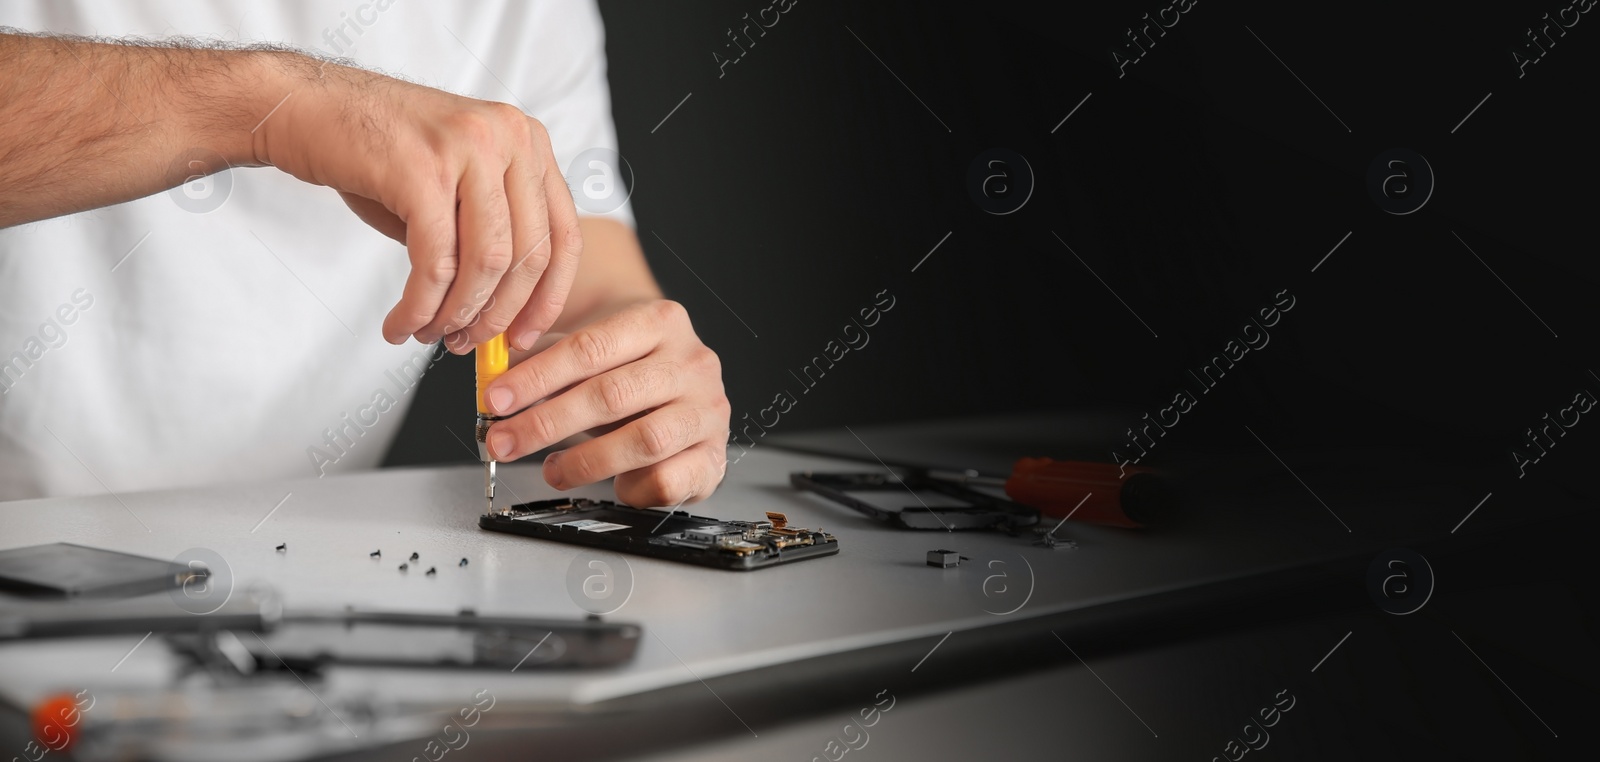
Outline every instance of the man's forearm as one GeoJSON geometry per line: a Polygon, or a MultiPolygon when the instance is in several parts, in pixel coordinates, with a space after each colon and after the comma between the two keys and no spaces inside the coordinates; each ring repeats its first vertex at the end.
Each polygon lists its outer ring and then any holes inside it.
{"type": "Polygon", "coordinates": [[[584,242],[584,253],[565,308],[552,331],[570,332],[632,305],[663,297],[662,293],[649,268],[636,234],[629,226],[610,218],[584,217],[580,221],[584,242]]]}
{"type": "Polygon", "coordinates": [[[0,170],[0,228],[140,198],[176,185],[197,172],[215,172],[223,167],[186,167],[184,157],[199,148],[217,153],[231,166],[255,165],[251,129],[274,107],[270,99],[283,96],[269,85],[292,53],[99,43],[72,38],[0,33],[0,170]]]}

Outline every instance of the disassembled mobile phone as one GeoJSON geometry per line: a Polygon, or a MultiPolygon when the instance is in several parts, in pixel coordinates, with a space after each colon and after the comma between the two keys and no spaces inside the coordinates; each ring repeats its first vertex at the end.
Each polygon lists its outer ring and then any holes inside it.
{"type": "Polygon", "coordinates": [[[0,591],[36,598],[109,598],[128,597],[180,587],[195,572],[175,562],[69,543],[55,543],[0,551],[0,591]]]}
{"type": "Polygon", "coordinates": [[[485,529],[730,570],[752,570],[838,553],[837,540],[824,531],[790,527],[783,513],[766,512],[767,521],[732,521],[691,515],[686,512],[632,508],[609,501],[578,498],[528,502],[481,515],[478,525],[485,529]]]}
{"type": "Polygon", "coordinates": [[[1006,499],[974,490],[948,480],[931,477],[923,472],[913,471],[904,475],[880,473],[820,473],[807,471],[790,473],[791,485],[800,490],[813,492],[879,521],[904,529],[956,530],[985,529],[1017,530],[1040,523],[1037,510],[1006,499]],[[910,491],[910,502],[897,510],[885,508],[851,494],[910,491]],[[960,501],[962,505],[928,505],[917,495],[917,491],[927,491],[960,501]]]}

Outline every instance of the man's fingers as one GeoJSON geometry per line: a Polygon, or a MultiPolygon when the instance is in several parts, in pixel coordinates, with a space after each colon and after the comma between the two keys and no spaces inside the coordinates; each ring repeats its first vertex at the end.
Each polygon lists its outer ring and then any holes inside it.
{"type": "Polygon", "coordinates": [[[657,464],[618,475],[613,486],[620,502],[637,507],[677,506],[696,503],[710,496],[723,479],[727,468],[726,449],[721,441],[699,443],[657,464]]]}
{"type": "Polygon", "coordinates": [[[554,488],[563,490],[592,483],[622,473],[662,462],[715,435],[718,442],[726,426],[717,409],[686,404],[668,404],[609,434],[579,444],[547,457],[544,466],[544,480],[554,488]]]}
{"type": "MultiPolygon", "coordinates": [[[[558,253],[543,275],[521,312],[516,315],[507,331],[512,347],[520,349],[533,346],[555,321],[564,308],[579,267],[579,255],[558,253]]],[[[577,242],[581,249],[581,238],[577,242]]]]}
{"type": "MultiPolygon", "coordinates": [[[[505,190],[503,169],[479,161],[468,167],[458,190],[460,200],[457,212],[459,267],[439,312],[418,337],[427,344],[475,322],[514,260],[509,207],[505,190]]],[[[513,301],[525,301],[529,290],[506,295],[513,301]]]]}
{"type": "Polygon", "coordinates": [[[659,307],[653,310],[626,310],[584,327],[510,369],[488,388],[486,398],[490,411],[498,415],[509,415],[564,388],[643,357],[658,346],[672,319],[678,319],[668,313],[683,313],[682,307],[671,302],[661,302],[671,307],[659,307]]]}
{"type": "Polygon", "coordinates": [[[544,331],[549,330],[564,309],[568,293],[575,278],[583,248],[582,235],[574,202],[552,154],[546,148],[546,166],[544,174],[543,196],[548,212],[548,247],[539,250],[547,255],[547,266],[533,296],[511,325],[508,336],[513,347],[523,349],[530,347],[544,331]]]}
{"type": "MultiPolygon", "coordinates": [[[[405,241],[412,266],[400,300],[387,316],[383,325],[384,338],[392,344],[400,344],[413,335],[423,338],[420,332],[434,320],[455,277],[457,269],[456,244],[456,220],[453,200],[441,197],[423,205],[406,220],[405,241]]],[[[432,343],[436,337],[423,343],[432,343]]]]}
{"type": "Polygon", "coordinates": [[[684,374],[681,366],[671,362],[644,360],[631,363],[594,377],[540,404],[530,407],[509,420],[495,424],[488,439],[491,452],[498,460],[510,461],[549,446],[575,434],[604,426],[677,399],[682,392],[680,380],[684,374]]]}
{"type": "Polygon", "coordinates": [[[511,219],[511,228],[515,257],[494,294],[492,305],[486,308],[479,322],[467,329],[473,343],[480,343],[511,328],[514,319],[530,301],[530,294],[537,299],[536,285],[541,283],[550,260],[551,238],[545,190],[536,165],[523,156],[512,161],[504,176],[504,183],[511,219]]]}

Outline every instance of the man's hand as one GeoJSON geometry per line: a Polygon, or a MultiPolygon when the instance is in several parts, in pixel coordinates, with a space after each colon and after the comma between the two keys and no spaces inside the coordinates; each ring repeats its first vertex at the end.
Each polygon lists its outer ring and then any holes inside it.
{"type": "Polygon", "coordinates": [[[620,501],[636,506],[675,506],[704,499],[714,491],[726,470],[726,443],[731,406],[724,392],[719,358],[695,335],[686,311],[676,302],[656,299],[626,308],[558,339],[552,334],[548,347],[525,358],[487,388],[485,400],[496,415],[520,414],[492,426],[487,443],[497,460],[511,461],[585,431],[598,436],[546,457],[544,479],[556,489],[568,489],[616,476],[615,491],[620,501]]]}
{"type": "Polygon", "coordinates": [[[443,340],[458,355],[504,331],[515,349],[528,349],[558,318],[576,273],[583,242],[576,211],[542,123],[505,104],[467,98],[346,67],[285,59],[282,78],[272,78],[288,99],[257,131],[253,146],[256,162],[272,165],[305,181],[334,187],[364,222],[407,246],[412,269],[402,297],[384,322],[384,338],[398,344],[413,335],[424,344],[443,340]]]}
{"type": "Polygon", "coordinates": [[[265,50],[217,50],[174,44],[117,45],[74,38],[0,33],[0,210],[0,228],[140,198],[192,179],[193,165],[178,160],[194,149],[214,151],[227,165],[204,166],[205,173],[243,166],[273,165],[304,181],[333,187],[363,221],[407,246],[413,269],[402,296],[384,322],[384,337],[394,344],[413,336],[427,344],[443,339],[458,354],[504,331],[515,348],[526,349],[553,324],[565,305],[583,245],[576,211],[542,125],[509,105],[466,98],[295,53],[265,50]]]}

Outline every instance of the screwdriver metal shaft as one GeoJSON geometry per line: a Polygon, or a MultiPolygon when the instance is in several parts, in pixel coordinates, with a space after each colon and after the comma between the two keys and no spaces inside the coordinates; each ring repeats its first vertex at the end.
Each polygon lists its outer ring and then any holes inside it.
{"type": "Polygon", "coordinates": [[[485,486],[485,494],[488,512],[493,512],[495,491],[496,467],[496,463],[492,458],[484,464],[485,486]]]}

